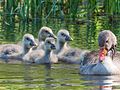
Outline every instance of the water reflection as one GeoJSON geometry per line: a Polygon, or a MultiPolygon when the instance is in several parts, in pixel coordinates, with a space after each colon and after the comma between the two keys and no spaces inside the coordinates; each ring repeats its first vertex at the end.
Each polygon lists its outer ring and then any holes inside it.
{"type": "Polygon", "coordinates": [[[13,64],[15,65],[9,64],[1,64],[0,66],[0,89],[2,90],[1,88],[6,88],[4,89],[3,90],[66,90],[64,89],[69,90],[109,90],[120,89],[119,84],[120,86],[120,76],[83,76],[78,74],[78,72],[79,66],[77,65],[58,64],[54,65],[19,65],[13,64]]]}
{"type": "Polygon", "coordinates": [[[39,65],[35,66],[37,65],[30,64],[32,65],[28,64],[25,64],[24,67],[24,81],[28,84],[25,84],[25,87],[28,88],[32,88],[38,86],[36,87],[41,87],[41,86],[47,89],[51,89],[50,88],[52,85],[52,83],[48,83],[52,80],[54,79],[52,78],[51,77],[51,64],[45,64],[41,66],[44,68],[40,69],[39,70],[39,65]],[[40,83],[33,84],[33,82],[44,82],[42,84],[40,83]],[[42,74],[43,77],[41,78],[40,79],[39,74],[42,74]],[[39,73],[40,70],[41,73],[39,73]]]}
{"type": "Polygon", "coordinates": [[[33,78],[31,72],[31,66],[26,64],[25,66],[24,64],[24,81],[28,83],[26,84],[25,85],[26,88],[32,87],[31,86],[30,82],[33,82],[33,78]]]}
{"type": "Polygon", "coordinates": [[[101,90],[113,90],[113,86],[115,88],[117,88],[118,85],[120,85],[120,77],[119,79],[120,76],[116,76],[118,75],[114,76],[83,76],[85,77],[81,78],[87,82],[83,84],[85,85],[96,86],[98,86],[98,89],[101,90]]]}
{"type": "Polygon", "coordinates": [[[49,83],[55,79],[51,77],[51,64],[45,64],[44,71],[45,71],[44,76],[45,76],[44,83],[45,85],[44,86],[46,90],[48,90],[53,86],[55,86],[51,83],[49,83]]]}

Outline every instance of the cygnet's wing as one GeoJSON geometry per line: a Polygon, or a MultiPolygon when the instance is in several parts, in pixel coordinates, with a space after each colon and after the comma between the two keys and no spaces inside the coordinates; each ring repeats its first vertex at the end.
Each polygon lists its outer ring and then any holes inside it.
{"type": "Polygon", "coordinates": [[[16,54],[21,53],[22,47],[20,45],[14,44],[7,44],[3,45],[0,45],[0,58],[4,58],[2,59],[7,58],[7,59],[11,58],[12,55],[16,54]]]}
{"type": "Polygon", "coordinates": [[[29,62],[34,63],[36,58],[40,58],[43,57],[44,53],[45,52],[41,49],[42,50],[34,50],[26,54],[23,58],[24,61],[28,61],[29,62]]]}
{"type": "Polygon", "coordinates": [[[84,51],[85,50],[81,50],[76,48],[71,48],[65,52],[64,53],[63,55],[58,56],[58,58],[59,60],[67,63],[76,64],[80,64],[80,59],[81,55],[84,51]]]}

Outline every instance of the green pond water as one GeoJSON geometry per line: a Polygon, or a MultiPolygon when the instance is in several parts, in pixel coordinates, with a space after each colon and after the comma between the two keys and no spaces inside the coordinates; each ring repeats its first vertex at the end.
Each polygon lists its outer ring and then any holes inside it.
{"type": "Polygon", "coordinates": [[[120,78],[119,78],[120,76],[86,76],[80,75],[78,74],[79,70],[79,65],[57,64],[55,66],[55,64],[50,67],[51,66],[45,65],[33,65],[29,66],[25,65],[0,64],[0,90],[103,90],[105,89],[112,90],[116,89],[119,90],[120,78]],[[106,85],[109,87],[102,88],[102,86],[104,86],[106,85]]]}
{"type": "MultiPolygon", "coordinates": [[[[4,63],[0,64],[0,90],[120,90],[120,76],[88,76],[80,75],[79,72],[79,65],[69,64],[52,64],[51,68],[47,65],[30,65],[30,66],[22,64],[8,64],[4,63]]],[[[94,50],[98,49],[97,38],[100,31],[104,29],[108,29],[110,30],[117,36],[118,42],[117,50],[120,50],[120,17],[119,15],[105,14],[100,13],[101,15],[94,14],[94,12],[92,16],[89,10],[89,14],[83,6],[79,8],[77,12],[78,15],[76,17],[73,21],[71,17],[67,18],[67,16],[63,17],[62,19],[58,17],[52,17],[52,15],[45,20],[44,12],[42,18],[33,18],[33,19],[29,21],[23,20],[19,20],[19,18],[14,18],[17,20],[13,21],[11,17],[12,15],[6,14],[5,18],[1,13],[0,20],[0,44],[11,43],[17,43],[22,40],[22,36],[26,33],[30,33],[34,35],[36,39],[40,28],[43,26],[47,26],[51,28],[56,35],[58,31],[58,30],[63,28],[69,30],[70,34],[74,40],[70,42],[71,47],[76,48],[74,47],[85,49],[94,50]],[[85,15],[88,13],[89,15],[85,15]]],[[[83,1],[85,0],[80,0],[83,1]]],[[[99,10],[98,13],[100,12],[99,10]]]]}
{"type": "MultiPolygon", "coordinates": [[[[9,64],[3,63],[5,64],[0,64],[0,90],[107,90],[105,89],[112,90],[116,89],[119,90],[120,88],[120,76],[88,76],[80,75],[79,72],[79,65],[67,64],[53,64],[50,69],[49,66],[43,65],[35,65],[27,66],[23,64],[9,64]],[[107,85],[107,87],[103,86],[107,85]]],[[[74,40],[70,42],[71,47],[76,48],[74,47],[85,49],[94,50],[98,49],[97,38],[98,35],[102,28],[103,29],[109,29],[113,31],[117,37],[118,39],[118,43],[117,50],[120,50],[120,44],[119,46],[120,38],[120,24],[119,19],[112,24],[107,22],[107,18],[106,20],[104,16],[102,17],[97,17],[97,21],[96,22],[94,18],[91,22],[75,23],[73,23],[72,20],[64,21],[62,21],[54,19],[50,19],[48,23],[44,23],[40,26],[48,26],[52,28],[54,33],[57,34],[58,30],[62,28],[69,30],[70,34],[73,38],[74,40]]],[[[20,23],[16,23],[14,28],[10,26],[6,26],[6,27],[1,25],[0,36],[0,42],[1,44],[10,43],[17,43],[21,40],[23,35],[26,33],[32,33],[37,39],[38,32],[40,28],[39,23],[35,24],[34,23],[18,22],[20,23]]]]}
{"type": "MultiPolygon", "coordinates": [[[[9,64],[3,63],[5,64],[0,64],[0,90],[119,90],[120,88],[120,76],[88,76],[80,75],[79,72],[79,65],[67,64],[53,64],[50,69],[50,67],[46,65],[35,65],[27,66],[23,64],[9,64]],[[106,87],[104,86],[107,85],[106,87]]],[[[97,21],[94,20],[96,19],[90,19],[93,21],[89,22],[86,22],[88,21],[81,23],[82,22],[77,23],[73,23],[72,20],[60,21],[61,20],[51,19],[50,18],[49,23],[43,22],[39,27],[39,23],[35,23],[29,22],[31,23],[22,22],[16,23],[14,28],[10,26],[2,26],[2,24],[1,23],[0,38],[0,42],[1,44],[10,43],[17,43],[22,40],[22,36],[26,33],[32,33],[37,39],[38,32],[41,26],[42,26],[48,26],[52,28],[54,33],[57,34],[58,30],[62,28],[69,30],[70,34],[73,38],[74,40],[70,42],[71,47],[76,48],[74,47],[85,49],[94,50],[98,49],[97,38],[98,35],[102,28],[103,29],[109,29],[113,31],[117,37],[118,39],[118,43],[117,50],[120,50],[120,44],[119,46],[120,38],[120,24],[119,19],[113,23],[109,23],[107,19],[103,16],[104,17],[96,17],[97,21]]]]}

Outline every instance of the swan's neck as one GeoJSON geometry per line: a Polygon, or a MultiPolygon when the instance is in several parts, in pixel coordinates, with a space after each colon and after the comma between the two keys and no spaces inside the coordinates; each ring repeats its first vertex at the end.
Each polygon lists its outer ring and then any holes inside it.
{"type": "Polygon", "coordinates": [[[59,53],[62,49],[67,48],[67,42],[62,42],[59,40],[57,40],[56,48],[56,52],[59,53]]]}
{"type": "Polygon", "coordinates": [[[103,60],[103,64],[106,63],[110,63],[108,64],[113,63],[112,58],[109,56],[105,56],[105,59],[103,60]]]}

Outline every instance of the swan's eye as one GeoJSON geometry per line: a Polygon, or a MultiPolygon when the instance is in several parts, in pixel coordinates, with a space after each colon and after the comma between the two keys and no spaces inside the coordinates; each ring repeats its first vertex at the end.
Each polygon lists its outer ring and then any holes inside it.
{"type": "Polygon", "coordinates": [[[108,43],[108,40],[105,42],[108,43]]]}
{"type": "Polygon", "coordinates": [[[117,47],[117,45],[114,45],[114,47],[117,47]]]}

